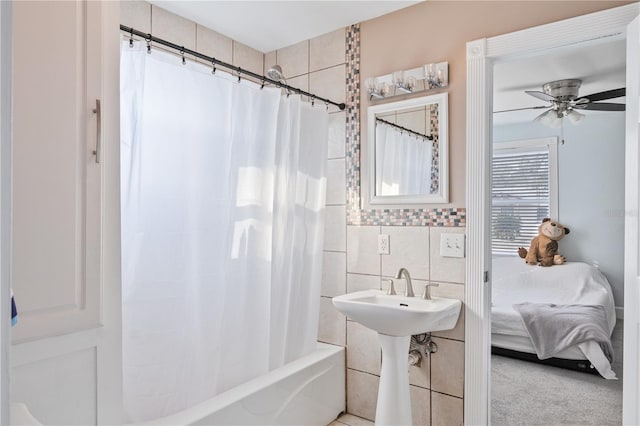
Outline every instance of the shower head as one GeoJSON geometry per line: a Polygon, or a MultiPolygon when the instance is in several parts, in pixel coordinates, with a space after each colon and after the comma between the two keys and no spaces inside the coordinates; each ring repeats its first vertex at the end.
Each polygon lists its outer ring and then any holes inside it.
{"type": "Polygon", "coordinates": [[[268,69],[267,74],[267,75],[270,79],[275,80],[280,82],[285,81],[284,74],[282,69],[281,66],[277,64],[268,69]]]}

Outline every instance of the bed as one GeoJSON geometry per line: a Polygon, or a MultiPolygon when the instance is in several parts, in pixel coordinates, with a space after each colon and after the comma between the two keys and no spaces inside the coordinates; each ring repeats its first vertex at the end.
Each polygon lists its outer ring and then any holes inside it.
{"type": "MultiPolygon", "coordinates": [[[[519,304],[587,305],[594,306],[603,311],[602,328],[606,331],[608,340],[616,324],[615,306],[610,284],[597,267],[581,262],[568,262],[562,265],[543,267],[529,265],[517,257],[493,257],[492,299],[492,352],[497,354],[511,356],[534,361],[539,360],[532,338],[519,311],[519,304]]],[[[567,348],[554,354],[552,358],[546,359],[544,363],[590,372],[596,372],[606,378],[615,379],[615,374],[611,369],[610,362],[600,344],[593,341],[587,341],[567,348]]]]}

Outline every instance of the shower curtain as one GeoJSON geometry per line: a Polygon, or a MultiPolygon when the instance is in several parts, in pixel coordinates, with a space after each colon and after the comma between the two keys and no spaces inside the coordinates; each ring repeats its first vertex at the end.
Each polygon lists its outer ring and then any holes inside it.
{"type": "Polygon", "coordinates": [[[182,64],[180,58],[156,49],[148,55],[144,46],[123,43],[121,51],[121,149],[123,308],[123,364],[125,416],[133,423],[168,415],[200,402],[310,352],[315,346],[318,322],[323,236],[327,147],[327,112],[302,102],[299,96],[281,97],[279,88],[264,88],[221,72],[212,75],[210,67],[194,63],[182,64]]]}
{"type": "Polygon", "coordinates": [[[402,195],[429,194],[431,185],[432,141],[402,131],[383,123],[376,123],[376,195],[402,195]]]}

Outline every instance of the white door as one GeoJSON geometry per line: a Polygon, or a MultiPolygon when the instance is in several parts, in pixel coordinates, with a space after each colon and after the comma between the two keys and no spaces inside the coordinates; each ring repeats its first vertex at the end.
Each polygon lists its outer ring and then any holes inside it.
{"type": "Polygon", "coordinates": [[[19,314],[18,324],[13,329],[11,401],[25,403],[33,415],[43,424],[94,424],[116,420],[118,390],[119,364],[119,265],[113,261],[114,241],[117,252],[119,237],[119,198],[105,192],[118,184],[119,156],[112,150],[119,145],[118,124],[118,2],[57,1],[13,2],[13,165],[12,282],[19,314]],[[101,390],[115,387],[108,401],[101,390]]]}
{"type": "Polygon", "coordinates": [[[627,27],[626,133],[625,208],[627,213],[625,217],[625,295],[624,334],[623,425],[640,425],[640,316],[638,310],[640,303],[640,253],[638,246],[640,239],[639,215],[640,209],[640,198],[639,189],[640,177],[638,169],[640,160],[640,18],[636,17],[627,27]]]}

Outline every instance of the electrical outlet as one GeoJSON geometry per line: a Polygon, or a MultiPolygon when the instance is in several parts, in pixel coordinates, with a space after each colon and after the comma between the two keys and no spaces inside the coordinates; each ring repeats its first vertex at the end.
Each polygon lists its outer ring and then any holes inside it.
{"type": "Polygon", "coordinates": [[[390,245],[389,243],[390,239],[388,234],[379,234],[378,237],[378,254],[389,255],[390,253],[390,245]]]}
{"type": "Polygon", "coordinates": [[[444,233],[441,235],[440,246],[440,255],[444,257],[448,257],[465,258],[465,235],[460,233],[444,233]]]}

